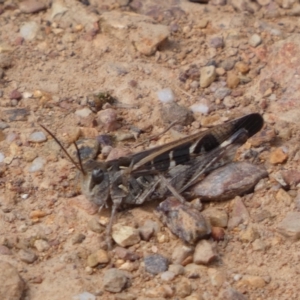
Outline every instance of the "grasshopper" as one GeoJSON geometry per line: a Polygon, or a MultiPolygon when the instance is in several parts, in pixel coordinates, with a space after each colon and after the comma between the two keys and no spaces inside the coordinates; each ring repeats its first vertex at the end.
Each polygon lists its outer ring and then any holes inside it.
{"type": "Polygon", "coordinates": [[[108,207],[108,202],[112,202],[111,218],[107,227],[106,235],[107,243],[111,247],[111,233],[113,222],[117,211],[121,206],[141,205],[145,202],[155,199],[162,199],[172,194],[182,202],[186,201],[182,194],[187,192],[209,172],[232,161],[238,148],[263,127],[263,117],[256,112],[211,128],[205,131],[196,133],[163,145],[113,160],[104,162],[93,160],[82,163],[76,143],[78,163],[75,162],[55,136],[46,128],[42,125],[43,129],[49,133],[60,146],[70,160],[79,171],[81,176],[81,191],[90,201],[98,205],[100,212],[103,207],[108,207]]]}

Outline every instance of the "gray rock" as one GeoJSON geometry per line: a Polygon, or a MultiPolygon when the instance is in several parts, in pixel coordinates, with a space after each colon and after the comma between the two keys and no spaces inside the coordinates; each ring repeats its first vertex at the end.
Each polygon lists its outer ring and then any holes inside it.
{"type": "Polygon", "coordinates": [[[209,86],[216,78],[216,70],[215,66],[209,65],[211,66],[202,67],[200,70],[200,87],[205,88],[209,86]]]}
{"type": "Polygon", "coordinates": [[[96,300],[97,298],[96,296],[88,292],[83,292],[83,293],[75,295],[72,298],[72,300],[96,300]]]}
{"type": "Polygon", "coordinates": [[[33,263],[38,258],[32,251],[26,250],[21,249],[18,253],[18,255],[21,261],[22,261],[29,264],[33,263]]]}
{"type": "Polygon", "coordinates": [[[78,234],[76,234],[72,239],[72,243],[73,245],[78,244],[80,244],[85,240],[86,236],[84,234],[80,233],[78,234]]]}
{"type": "Polygon", "coordinates": [[[222,36],[215,36],[216,37],[212,37],[210,40],[210,46],[214,48],[223,48],[224,46],[224,41],[222,36]]]}
{"type": "Polygon", "coordinates": [[[99,223],[99,219],[97,218],[93,218],[88,222],[88,226],[91,231],[98,233],[102,233],[105,229],[106,228],[99,223]]]}
{"type": "Polygon", "coordinates": [[[291,238],[294,240],[299,240],[300,238],[300,212],[289,212],[283,220],[278,224],[277,229],[278,232],[286,237],[291,238]]]}
{"type": "Polygon", "coordinates": [[[244,194],[252,190],[259,180],[268,176],[267,171],[263,167],[254,165],[247,162],[234,162],[226,165],[214,171],[205,178],[198,184],[193,188],[195,195],[200,196],[201,200],[208,201],[218,201],[230,199],[235,197],[235,196],[244,194]]]}
{"type": "Polygon", "coordinates": [[[103,286],[105,290],[110,292],[117,293],[118,293],[125,289],[129,284],[129,277],[127,273],[127,272],[113,268],[106,270],[103,277],[103,286]]]}
{"type": "Polygon", "coordinates": [[[248,300],[248,297],[234,289],[229,286],[223,289],[219,292],[218,299],[227,300],[248,300]]]}
{"type": "Polygon", "coordinates": [[[214,96],[218,99],[223,100],[225,97],[230,95],[231,93],[231,89],[230,89],[226,87],[223,87],[219,88],[215,91],[214,96]]]}
{"type": "Polygon", "coordinates": [[[89,116],[92,112],[89,108],[85,107],[86,108],[79,109],[75,111],[75,114],[80,117],[85,118],[89,116]]]}
{"type": "Polygon", "coordinates": [[[224,60],[217,66],[224,69],[227,71],[229,71],[233,69],[235,65],[236,61],[235,59],[226,59],[224,60]]]}
{"type": "Polygon", "coordinates": [[[216,252],[215,251],[211,243],[206,240],[202,240],[197,243],[193,257],[193,259],[194,263],[199,264],[208,264],[217,258],[216,252]]]}
{"type": "Polygon", "coordinates": [[[212,232],[210,226],[200,212],[196,209],[186,204],[182,204],[181,202],[174,198],[168,198],[168,199],[160,203],[156,210],[156,213],[162,222],[170,229],[172,233],[179,237],[183,241],[192,244],[196,243],[198,240],[207,236],[212,232]]]}
{"type": "Polygon", "coordinates": [[[20,30],[20,34],[25,40],[29,41],[33,40],[37,37],[40,32],[40,28],[39,24],[33,21],[30,21],[21,26],[20,30]]]}
{"type": "Polygon", "coordinates": [[[107,132],[113,131],[113,130],[117,129],[118,125],[117,120],[117,114],[116,110],[112,109],[113,108],[109,108],[99,111],[97,114],[97,121],[100,127],[101,127],[107,132]]]}
{"type": "Polygon", "coordinates": [[[154,233],[158,231],[158,224],[155,222],[151,220],[146,220],[145,224],[143,226],[139,227],[139,231],[140,235],[143,240],[147,241],[152,237],[154,233]]]}
{"type": "Polygon", "coordinates": [[[29,111],[27,109],[23,108],[16,108],[14,109],[2,110],[1,115],[2,119],[6,122],[21,121],[27,121],[29,115],[29,111]]]}
{"type": "Polygon", "coordinates": [[[44,252],[48,250],[49,250],[50,246],[48,242],[42,239],[39,239],[34,242],[34,247],[40,252],[44,252]]]}
{"type": "Polygon", "coordinates": [[[161,118],[164,122],[169,124],[170,123],[175,122],[173,121],[178,120],[178,124],[180,124],[184,126],[190,125],[194,120],[193,114],[190,110],[183,106],[178,105],[176,102],[171,102],[163,105],[161,111],[161,118]]]}
{"type": "Polygon", "coordinates": [[[0,299],[19,300],[20,300],[24,292],[25,287],[25,283],[19,275],[17,269],[14,267],[9,263],[2,261],[0,261],[0,269],[2,270],[0,273],[0,299]]]}
{"type": "Polygon", "coordinates": [[[141,257],[138,254],[125,248],[121,247],[116,247],[114,250],[115,254],[121,259],[124,260],[135,261],[139,259],[141,257]]]}
{"type": "Polygon", "coordinates": [[[155,255],[150,255],[145,257],[144,259],[145,267],[145,271],[154,275],[167,271],[169,263],[167,258],[163,257],[164,256],[157,254],[153,254],[155,255]]]}
{"type": "Polygon", "coordinates": [[[47,139],[46,134],[45,136],[44,132],[40,131],[38,132],[34,132],[31,134],[30,135],[28,141],[29,139],[29,142],[41,143],[46,141],[47,139]]]}
{"type": "Polygon", "coordinates": [[[45,159],[41,157],[39,157],[35,158],[32,162],[32,163],[29,168],[29,172],[36,172],[42,170],[46,162],[46,160],[45,159]]]}

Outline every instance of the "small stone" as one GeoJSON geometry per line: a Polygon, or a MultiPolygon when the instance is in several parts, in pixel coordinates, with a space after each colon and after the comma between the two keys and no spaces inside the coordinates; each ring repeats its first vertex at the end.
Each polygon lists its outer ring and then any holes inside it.
{"type": "Polygon", "coordinates": [[[23,296],[25,291],[25,284],[23,280],[20,276],[16,268],[8,262],[0,261],[0,270],[2,270],[2,272],[0,272],[0,299],[4,299],[17,300],[22,299],[23,296]]]}
{"type": "Polygon", "coordinates": [[[190,244],[194,244],[200,239],[209,235],[211,231],[211,228],[202,215],[198,210],[188,205],[182,203],[174,198],[166,198],[168,199],[160,203],[155,212],[161,221],[170,229],[172,233],[179,237],[182,240],[190,244]]]}
{"type": "Polygon", "coordinates": [[[14,108],[16,109],[3,110],[1,115],[4,121],[8,122],[19,121],[27,121],[29,113],[29,112],[27,109],[23,108],[14,108]]]}
{"type": "Polygon", "coordinates": [[[227,300],[247,300],[248,298],[248,297],[244,295],[240,292],[237,291],[229,286],[225,287],[227,288],[221,290],[218,296],[218,299],[227,300]]]}
{"type": "Polygon", "coordinates": [[[223,48],[224,46],[224,42],[223,37],[217,36],[216,37],[212,37],[210,40],[210,46],[214,48],[223,48]]]}
{"type": "Polygon", "coordinates": [[[224,240],[225,236],[225,230],[223,228],[219,227],[212,227],[211,234],[211,238],[212,236],[213,240],[218,241],[224,240]]]}
{"type": "Polygon", "coordinates": [[[235,65],[236,61],[235,59],[227,59],[223,61],[217,66],[223,68],[224,70],[228,72],[229,71],[233,69],[235,65]]]}
{"type": "Polygon", "coordinates": [[[185,271],[183,266],[179,264],[170,264],[168,270],[169,271],[170,271],[176,275],[174,276],[183,275],[185,271]]]}
{"type": "Polygon", "coordinates": [[[135,261],[139,259],[141,257],[138,254],[125,248],[121,247],[116,247],[114,250],[115,254],[121,259],[124,260],[135,261]]]}
{"type": "Polygon", "coordinates": [[[235,68],[241,73],[244,74],[248,73],[250,69],[249,67],[250,66],[245,63],[240,61],[235,64],[235,68]]]}
{"type": "Polygon", "coordinates": [[[28,99],[32,97],[34,95],[32,93],[28,92],[23,92],[22,96],[24,99],[28,99]]]}
{"type": "Polygon", "coordinates": [[[78,244],[80,244],[85,240],[86,236],[84,234],[80,233],[78,234],[76,234],[72,239],[72,243],[73,245],[78,244]]]}
{"type": "Polygon", "coordinates": [[[92,115],[92,111],[88,108],[86,107],[75,111],[75,115],[76,115],[80,117],[85,118],[89,116],[91,113],[92,115]]]}
{"type": "Polygon", "coordinates": [[[50,246],[48,242],[44,240],[40,239],[38,241],[37,239],[34,243],[34,247],[40,252],[44,252],[50,249],[50,246]]]}
{"type": "Polygon", "coordinates": [[[226,87],[223,87],[219,88],[215,91],[214,96],[218,99],[223,100],[225,97],[230,95],[231,93],[231,89],[230,89],[226,87]]]}
{"type": "Polygon", "coordinates": [[[216,72],[218,76],[222,76],[225,75],[226,71],[223,67],[217,67],[216,70],[216,72]]]}
{"type": "Polygon", "coordinates": [[[35,159],[34,159],[30,167],[29,168],[29,172],[36,172],[42,170],[46,161],[44,158],[38,157],[35,159]]]}
{"type": "Polygon", "coordinates": [[[198,20],[197,27],[200,27],[198,28],[202,29],[206,28],[208,24],[208,20],[201,18],[202,19],[198,20]]]}
{"type": "Polygon", "coordinates": [[[0,255],[12,255],[12,251],[7,247],[3,245],[0,245],[0,255]]]}
{"type": "Polygon", "coordinates": [[[207,273],[207,267],[202,265],[200,265],[193,263],[189,263],[185,268],[185,276],[188,278],[198,278],[205,277],[207,273]]]}
{"type": "Polygon", "coordinates": [[[217,258],[215,251],[212,246],[211,243],[206,240],[200,240],[196,246],[193,258],[194,263],[199,264],[208,264],[217,258]]]}
{"type": "Polygon", "coordinates": [[[281,189],[279,189],[275,196],[277,201],[283,203],[287,206],[289,207],[290,206],[292,202],[292,198],[291,197],[285,190],[281,189]]]}
{"type": "Polygon", "coordinates": [[[147,220],[143,226],[139,227],[139,232],[142,239],[142,240],[149,241],[150,239],[153,235],[155,231],[159,231],[157,229],[158,225],[157,223],[150,220],[147,220]]]}
{"type": "Polygon", "coordinates": [[[286,161],[288,157],[287,153],[284,152],[282,148],[276,148],[275,150],[271,152],[269,162],[270,160],[270,163],[275,165],[276,164],[284,163],[286,161]]]}
{"type": "Polygon", "coordinates": [[[283,220],[279,223],[277,227],[277,231],[281,234],[286,237],[291,238],[294,240],[299,240],[300,238],[300,212],[289,212],[283,220]]]}
{"type": "Polygon", "coordinates": [[[129,278],[127,274],[127,272],[113,268],[112,268],[110,269],[109,269],[104,272],[103,281],[103,288],[107,291],[115,293],[118,293],[125,289],[128,284],[129,286],[129,278]]]}
{"type": "Polygon", "coordinates": [[[30,41],[35,39],[39,33],[40,32],[40,28],[39,24],[33,21],[29,22],[28,22],[21,26],[20,31],[20,36],[26,40],[30,41]]]}
{"type": "Polygon", "coordinates": [[[33,210],[35,211],[31,211],[30,214],[30,218],[33,219],[37,219],[42,218],[47,215],[47,213],[43,211],[39,210],[33,210]]]}
{"type": "Polygon", "coordinates": [[[201,201],[218,201],[231,199],[238,195],[244,194],[250,190],[263,178],[267,177],[268,175],[267,171],[261,166],[254,165],[250,163],[246,162],[236,162],[228,164],[213,171],[199,183],[193,187],[193,191],[195,195],[201,197],[201,201]]]}
{"type": "Polygon", "coordinates": [[[267,246],[264,241],[260,239],[256,239],[252,244],[253,250],[256,251],[265,251],[267,247],[267,246]]]}
{"type": "Polygon", "coordinates": [[[261,288],[265,287],[266,283],[264,279],[261,277],[260,276],[244,275],[242,279],[239,281],[239,285],[244,285],[251,286],[257,288],[261,288]]]}
{"type": "Polygon", "coordinates": [[[183,106],[179,105],[175,102],[170,102],[165,104],[164,104],[161,110],[161,118],[164,122],[168,124],[174,122],[174,119],[175,120],[179,121],[176,123],[185,126],[190,125],[194,120],[193,114],[190,110],[183,106]]]}
{"type": "Polygon", "coordinates": [[[235,100],[234,98],[230,96],[226,96],[223,100],[223,103],[227,109],[229,109],[233,108],[236,104],[235,100]]]}
{"type": "Polygon", "coordinates": [[[3,122],[0,121],[0,130],[3,130],[10,127],[7,123],[3,122]]]}
{"type": "Polygon", "coordinates": [[[181,298],[182,299],[186,299],[187,296],[191,295],[191,294],[193,290],[191,283],[187,278],[182,278],[178,283],[177,282],[175,287],[176,291],[176,296],[181,298]]]}
{"type": "Polygon", "coordinates": [[[140,242],[140,238],[139,231],[133,227],[125,226],[121,224],[116,224],[113,226],[112,233],[112,237],[117,244],[123,247],[131,246],[136,244],[140,242]]]}
{"type": "Polygon", "coordinates": [[[215,66],[211,66],[213,65],[209,66],[203,67],[200,69],[200,87],[205,88],[209,86],[216,78],[216,70],[215,66]]]}
{"type": "Polygon", "coordinates": [[[47,141],[47,138],[45,134],[43,133],[45,132],[40,131],[38,132],[34,132],[31,134],[30,135],[28,141],[30,142],[41,143],[47,141]]]}
{"type": "Polygon", "coordinates": [[[253,34],[250,38],[248,42],[249,42],[250,46],[255,47],[259,46],[260,45],[262,41],[261,37],[257,34],[253,34]]]}
{"type": "Polygon", "coordinates": [[[210,278],[212,285],[218,288],[220,288],[222,286],[226,279],[225,273],[216,269],[210,268],[208,270],[208,274],[210,278]]]}
{"type": "Polygon", "coordinates": [[[80,294],[78,294],[72,297],[72,300],[96,300],[97,298],[96,296],[88,292],[84,292],[80,294]]]}
{"type": "Polygon", "coordinates": [[[250,217],[249,213],[242,200],[240,197],[236,197],[234,200],[231,218],[229,220],[228,224],[228,228],[231,229],[239,225],[239,224],[248,222],[248,221],[250,217]]]}
{"type": "Polygon", "coordinates": [[[232,88],[231,89],[235,88],[239,85],[240,81],[239,77],[233,72],[228,72],[227,75],[227,79],[226,81],[228,88],[232,88]]]}
{"type": "Polygon", "coordinates": [[[38,257],[32,252],[28,250],[25,250],[21,249],[18,253],[18,258],[19,256],[20,260],[26,263],[30,264],[37,260],[38,257]]]}
{"type": "Polygon", "coordinates": [[[117,114],[116,110],[109,108],[108,109],[102,110],[97,113],[97,121],[99,125],[103,126],[104,129],[108,132],[112,131],[116,129],[117,129],[118,124],[117,123],[117,114]]]}
{"type": "Polygon", "coordinates": [[[89,255],[87,259],[87,266],[92,267],[92,268],[95,267],[100,264],[101,265],[105,264],[104,265],[108,264],[110,260],[108,254],[105,250],[101,249],[100,249],[95,252],[89,255]]]}
{"type": "Polygon", "coordinates": [[[22,94],[17,90],[13,90],[10,94],[10,96],[9,96],[11,100],[14,99],[18,100],[22,99],[22,94]]]}
{"type": "Polygon", "coordinates": [[[169,263],[167,258],[163,257],[164,256],[157,254],[153,254],[155,255],[149,255],[144,258],[145,267],[145,271],[154,275],[167,271],[169,263]]]}
{"type": "Polygon", "coordinates": [[[247,243],[252,242],[256,239],[260,237],[260,236],[257,230],[251,225],[249,225],[246,230],[242,230],[239,235],[240,240],[243,242],[247,243]]]}
{"type": "Polygon", "coordinates": [[[88,222],[88,226],[91,231],[98,233],[102,233],[105,229],[105,227],[100,224],[98,219],[97,218],[93,218],[88,222]]]}
{"type": "Polygon", "coordinates": [[[221,227],[227,227],[228,220],[228,216],[226,212],[226,211],[219,209],[215,207],[210,207],[206,209],[201,213],[208,219],[209,219],[210,223],[212,226],[221,227]]]}
{"type": "Polygon", "coordinates": [[[46,4],[42,1],[34,0],[24,0],[26,1],[22,1],[19,5],[19,8],[21,12],[29,14],[30,13],[35,13],[46,9],[47,8],[46,4]]]}
{"type": "Polygon", "coordinates": [[[177,245],[173,251],[172,256],[172,262],[175,264],[182,264],[183,261],[193,253],[193,249],[189,246],[183,245],[177,245]]]}
{"type": "Polygon", "coordinates": [[[157,92],[158,99],[163,103],[167,103],[172,102],[175,100],[175,96],[173,92],[170,88],[166,88],[164,89],[163,89],[157,92]]]}
{"type": "Polygon", "coordinates": [[[1,53],[1,50],[0,53],[0,68],[3,69],[9,69],[7,68],[11,67],[12,63],[12,59],[11,55],[10,55],[6,53],[1,53]]]}
{"type": "Polygon", "coordinates": [[[166,272],[161,273],[161,275],[160,275],[162,280],[165,281],[171,281],[175,278],[175,274],[173,272],[169,271],[164,271],[166,272]]]}
{"type": "Polygon", "coordinates": [[[210,109],[208,105],[204,103],[196,103],[191,106],[190,105],[190,110],[194,113],[200,113],[204,115],[207,115],[208,114],[210,109]]]}

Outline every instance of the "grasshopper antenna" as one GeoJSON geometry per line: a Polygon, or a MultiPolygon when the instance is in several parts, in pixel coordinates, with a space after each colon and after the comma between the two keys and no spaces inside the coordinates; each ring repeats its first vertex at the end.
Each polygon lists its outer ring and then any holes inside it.
{"type": "Polygon", "coordinates": [[[74,143],[76,150],[77,158],[78,156],[79,165],[77,164],[64,147],[61,143],[50,130],[45,127],[44,125],[40,124],[39,124],[56,142],[61,148],[66,155],[76,168],[83,174],[85,174],[84,168],[83,167],[82,162],[79,151],[77,144],[74,141],[74,143]]]}

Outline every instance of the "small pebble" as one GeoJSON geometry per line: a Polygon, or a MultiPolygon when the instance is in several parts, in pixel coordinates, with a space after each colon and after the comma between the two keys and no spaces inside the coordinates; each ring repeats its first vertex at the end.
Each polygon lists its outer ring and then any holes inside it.
{"type": "Polygon", "coordinates": [[[287,153],[284,152],[282,148],[278,148],[271,152],[269,160],[271,164],[277,164],[284,163],[287,159],[288,157],[287,153]]]}
{"type": "Polygon", "coordinates": [[[86,107],[75,111],[75,114],[80,117],[85,118],[89,116],[91,113],[92,115],[92,111],[88,108],[86,107]]]}
{"type": "Polygon", "coordinates": [[[284,219],[279,223],[277,227],[277,231],[284,236],[288,238],[290,238],[294,240],[299,240],[300,238],[300,213],[298,212],[288,212],[284,219]]]}
{"type": "Polygon", "coordinates": [[[44,1],[30,0],[24,0],[26,1],[22,1],[19,5],[19,8],[21,12],[29,14],[31,13],[35,13],[46,9],[47,7],[46,3],[42,2],[44,1]]]}
{"type": "Polygon", "coordinates": [[[95,252],[89,255],[87,259],[87,265],[92,268],[95,267],[100,264],[100,265],[105,264],[105,265],[109,263],[110,260],[108,254],[105,250],[101,249],[100,249],[95,252]]]}
{"type": "Polygon", "coordinates": [[[185,271],[183,266],[179,264],[170,264],[168,270],[169,271],[170,271],[175,274],[175,276],[179,275],[183,275],[185,271]]]}
{"type": "Polygon", "coordinates": [[[175,274],[171,271],[166,271],[162,273],[161,272],[161,276],[160,274],[162,280],[165,281],[171,281],[175,278],[175,274]]]}
{"type": "Polygon", "coordinates": [[[253,34],[250,38],[248,42],[249,42],[249,43],[252,47],[256,47],[260,45],[262,41],[261,37],[257,34],[253,34]]]}
{"type": "Polygon", "coordinates": [[[99,111],[97,114],[97,121],[99,125],[104,127],[105,130],[109,132],[114,130],[117,129],[118,124],[117,123],[117,114],[116,110],[110,108],[99,111]]]}
{"type": "Polygon", "coordinates": [[[33,21],[29,22],[28,22],[21,26],[20,31],[20,35],[26,40],[30,41],[36,38],[40,30],[40,28],[39,24],[33,21]]]}
{"type": "Polygon", "coordinates": [[[231,89],[235,88],[239,85],[240,81],[239,77],[233,72],[229,72],[227,73],[227,77],[226,84],[227,82],[227,87],[231,89]]]}
{"type": "Polygon", "coordinates": [[[35,159],[34,159],[30,167],[29,168],[29,172],[36,172],[42,170],[46,161],[44,158],[38,157],[35,159]]]}
{"type": "Polygon", "coordinates": [[[231,93],[231,89],[230,89],[226,87],[223,87],[219,88],[215,91],[214,96],[218,99],[223,100],[225,97],[230,95],[231,93]]]}
{"type": "Polygon", "coordinates": [[[167,271],[169,263],[167,258],[163,257],[164,256],[157,254],[153,254],[155,255],[150,255],[145,257],[144,259],[145,267],[146,272],[156,275],[163,272],[167,271]]]}
{"type": "Polygon", "coordinates": [[[209,112],[209,106],[203,103],[197,103],[193,104],[190,108],[193,113],[200,113],[204,115],[207,115],[209,112]]]}
{"type": "Polygon", "coordinates": [[[20,100],[22,98],[22,94],[17,90],[13,90],[10,94],[10,99],[13,100],[11,99],[20,100]]]}
{"type": "Polygon", "coordinates": [[[193,258],[194,263],[199,264],[207,264],[211,262],[217,258],[217,256],[214,249],[213,248],[211,243],[206,240],[201,240],[196,246],[193,258]]]}
{"type": "Polygon", "coordinates": [[[107,291],[115,293],[118,293],[125,289],[128,284],[129,279],[127,273],[127,272],[113,268],[112,268],[105,271],[104,274],[102,281],[103,281],[103,288],[107,291]]]}
{"type": "Polygon", "coordinates": [[[1,151],[0,153],[0,163],[4,162],[5,157],[3,153],[1,151]]]}
{"type": "Polygon", "coordinates": [[[224,46],[224,42],[223,37],[216,36],[216,37],[211,38],[210,41],[210,46],[214,48],[223,48],[224,46]]]}
{"type": "Polygon", "coordinates": [[[247,64],[243,62],[240,61],[235,64],[235,67],[240,73],[244,74],[248,73],[250,69],[248,64],[247,64]]]}
{"type": "Polygon", "coordinates": [[[175,100],[175,96],[173,92],[170,88],[166,88],[164,89],[163,89],[157,92],[158,99],[163,103],[167,103],[172,102],[175,100]]]}
{"type": "Polygon", "coordinates": [[[26,250],[21,249],[18,253],[18,255],[21,261],[22,261],[29,264],[33,263],[38,258],[32,251],[26,250]]]}
{"type": "Polygon", "coordinates": [[[139,243],[140,239],[139,231],[133,227],[125,226],[121,224],[116,224],[113,226],[112,233],[112,237],[117,244],[123,247],[131,246],[136,244],[139,243]]]}
{"type": "Polygon", "coordinates": [[[88,222],[88,226],[91,231],[98,233],[102,233],[105,229],[105,227],[100,224],[98,219],[97,218],[93,218],[88,222]]]}
{"type": "Polygon", "coordinates": [[[44,240],[40,239],[38,241],[37,239],[34,243],[34,247],[40,252],[43,252],[49,250],[50,248],[50,246],[48,242],[44,240]]]}
{"type": "Polygon", "coordinates": [[[30,135],[28,141],[29,139],[29,142],[41,143],[47,141],[47,138],[44,132],[40,131],[38,132],[34,132],[31,134],[30,135]]]}
{"type": "Polygon", "coordinates": [[[96,300],[97,298],[96,296],[88,292],[84,292],[80,294],[78,294],[72,297],[72,300],[96,300]]]}
{"type": "Polygon", "coordinates": [[[78,244],[80,244],[85,240],[86,236],[84,234],[80,233],[78,234],[76,234],[72,239],[72,243],[73,245],[78,244]]]}
{"type": "Polygon", "coordinates": [[[210,66],[202,67],[200,70],[200,87],[205,88],[209,86],[216,78],[216,70],[215,66],[211,65],[210,66]]]}

